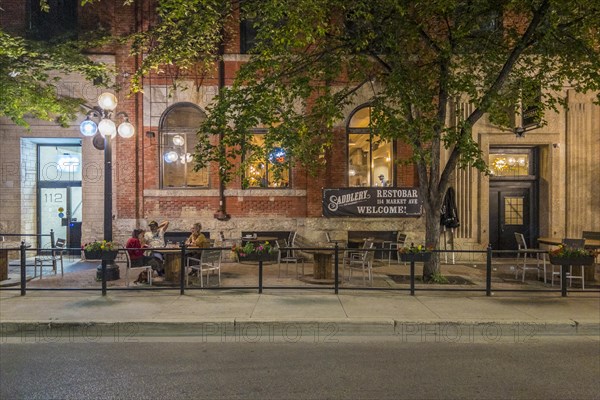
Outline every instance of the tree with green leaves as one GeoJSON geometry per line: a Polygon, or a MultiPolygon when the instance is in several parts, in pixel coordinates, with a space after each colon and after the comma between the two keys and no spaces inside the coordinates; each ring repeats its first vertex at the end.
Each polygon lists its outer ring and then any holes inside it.
{"type": "Polygon", "coordinates": [[[66,74],[77,73],[92,81],[109,82],[109,69],[104,65],[94,62],[85,54],[84,50],[98,44],[97,40],[74,40],[67,38],[58,38],[52,41],[30,40],[10,34],[0,29],[0,115],[10,118],[14,123],[29,128],[26,116],[56,122],[65,127],[76,118],[84,99],[72,97],[57,91],[56,86],[66,74]]]}
{"type": "MultiPolygon", "coordinates": [[[[488,171],[477,142],[472,137],[472,127],[486,115],[495,124],[512,130],[511,116],[525,108],[535,111],[541,124],[545,112],[565,105],[560,94],[566,84],[580,92],[600,90],[600,0],[430,0],[426,1],[384,0],[159,0],[158,11],[160,23],[135,38],[134,49],[147,54],[137,77],[168,63],[186,67],[202,64],[209,70],[222,54],[221,44],[230,36],[229,28],[239,15],[251,22],[257,33],[256,45],[248,62],[243,65],[232,85],[223,89],[210,109],[208,118],[202,127],[195,159],[199,168],[214,160],[220,163],[222,179],[226,182],[256,157],[264,159],[266,150],[275,144],[285,148],[294,161],[314,172],[322,168],[324,151],[332,146],[334,127],[344,119],[343,110],[354,102],[358,92],[369,91],[373,109],[371,126],[384,141],[401,140],[413,148],[411,162],[416,165],[426,218],[426,246],[437,247],[440,234],[440,209],[455,168],[475,168],[484,173],[488,171]],[[246,141],[248,133],[257,126],[266,127],[265,147],[259,148],[246,141]],[[470,114],[456,113],[459,120],[450,124],[449,111],[457,105],[456,99],[467,100],[473,105],[470,114]],[[222,139],[218,145],[211,145],[205,133],[219,135],[222,139]],[[240,167],[234,163],[243,152],[251,154],[240,167]],[[442,150],[449,154],[442,163],[442,150]]],[[[439,269],[439,260],[435,258],[424,267],[424,278],[431,278],[439,269]]]]}

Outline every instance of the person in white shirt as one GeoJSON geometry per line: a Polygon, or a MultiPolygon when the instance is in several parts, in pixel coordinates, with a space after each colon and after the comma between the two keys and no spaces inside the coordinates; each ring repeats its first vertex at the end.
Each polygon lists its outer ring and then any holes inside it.
{"type": "Polygon", "coordinates": [[[380,174],[378,178],[379,178],[380,181],[378,185],[379,186],[387,187],[388,186],[388,182],[383,174],[380,174]]]}
{"type": "MultiPolygon", "coordinates": [[[[169,224],[169,221],[164,221],[159,224],[153,220],[148,225],[151,231],[146,231],[144,237],[144,241],[147,246],[151,248],[161,248],[165,246],[164,234],[169,224]]],[[[159,272],[158,270],[159,275],[164,274],[162,263],[164,258],[162,253],[155,251],[151,251],[151,255],[160,261],[161,266],[159,272]]]]}
{"type": "Polygon", "coordinates": [[[169,224],[169,221],[164,221],[159,224],[155,221],[150,221],[148,225],[151,231],[146,231],[144,236],[145,242],[148,247],[155,248],[165,247],[164,234],[169,224]]]}

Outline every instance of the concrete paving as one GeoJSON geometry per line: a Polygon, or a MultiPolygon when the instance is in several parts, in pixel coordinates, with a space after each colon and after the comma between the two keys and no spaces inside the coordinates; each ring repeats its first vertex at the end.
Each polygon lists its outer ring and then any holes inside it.
{"type": "MultiPolygon", "coordinates": [[[[267,289],[260,295],[256,289],[256,269],[233,263],[224,264],[222,290],[187,290],[185,295],[180,295],[178,290],[146,290],[124,291],[124,278],[110,282],[107,297],[101,295],[99,282],[95,280],[96,263],[73,262],[65,268],[65,275],[47,276],[27,282],[30,289],[24,297],[14,290],[0,290],[0,339],[40,337],[47,338],[82,336],[95,332],[119,332],[139,337],[181,336],[202,338],[247,335],[269,336],[293,340],[297,333],[304,338],[356,335],[414,339],[432,336],[450,340],[480,338],[517,338],[547,335],[568,335],[585,336],[600,342],[600,293],[596,291],[573,291],[564,299],[559,292],[494,292],[492,297],[486,297],[484,292],[419,292],[413,297],[407,291],[355,291],[351,285],[362,286],[362,278],[350,283],[344,281],[344,287],[337,296],[332,289],[267,289]],[[75,288],[96,290],[59,291],[33,290],[40,289],[75,288]],[[234,289],[235,285],[248,286],[248,289],[234,289]]],[[[526,284],[514,279],[513,271],[499,264],[493,277],[495,289],[512,288],[549,289],[543,282],[528,280],[526,284]]],[[[477,265],[446,265],[447,273],[466,277],[474,283],[471,287],[484,287],[484,273],[477,265]]],[[[406,274],[406,267],[399,265],[378,267],[374,286],[382,288],[408,287],[391,281],[389,274],[406,274]]],[[[280,276],[276,265],[265,268],[265,284],[275,286],[303,285],[294,275],[280,276]]],[[[18,269],[10,275],[18,282],[18,269]]]]}
{"type": "Polygon", "coordinates": [[[94,332],[114,333],[117,328],[136,336],[181,336],[214,337],[245,335],[255,336],[272,335],[289,339],[298,337],[362,335],[414,338],[432,336],[463,339],[473,336],[496,339],[521,335],[575,335],[584,336],[600,341],[600,298],[598,293],[577,293],[564,299],[555,293],[518,294],[497,294],[488,298],[484,294],[466,295],[462,293],[436,293],[414,296],[404,293],[344,291],[338,294],[298,290],[271,290],[262,294],[247,290],[227,290],[223,291],[190,291],[183,295],[170,291],[135,292],[111,291],[104,298],[100,293],[79,291],[63,292],[29,292],[24,297],[18,292],[0,291],[0,338],[29,337],[59,337],[63,334],[76,335],[89,335],[92,328],[94,332]]]}

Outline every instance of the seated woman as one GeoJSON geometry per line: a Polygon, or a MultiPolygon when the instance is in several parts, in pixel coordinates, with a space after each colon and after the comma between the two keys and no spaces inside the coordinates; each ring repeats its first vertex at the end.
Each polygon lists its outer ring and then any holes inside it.
{"type": "Polygon", "coordinates": [[[196,247],[203,248],[210,247],[210,241],[201,233],[202,227],[201,223],[195,223],[192,228],[190,237],[186,240],[185,245],[191,247],[196,247]]]}
{"type": "Polygon", "coordinates": [[[125,247],[132,250],[128,250],[132,268],[148,265],[152,267],[152,269],[157,271],[160,275],[162,268],[160,261],[153,256],[145,256],[143,248],[148,247],[144,242],[144,235],[145,233],[143,229],[136,228],[133,231],[131,236],[126,243],[125,247]]]}
{"type": "MultiPolygon", "coordinates": [[[[201,223],[195,223],[192,228],[191,232],[192,232],[188,239],[186,240],[185,245],[191,247],[206,248],[211,247],[210,241],[201,233],[202,227],[201,223]]],[[[196,258],[200,258],[201,254],[201,251],[196,251],[194,252],[189,252],[189,256],[196,258]]]]}

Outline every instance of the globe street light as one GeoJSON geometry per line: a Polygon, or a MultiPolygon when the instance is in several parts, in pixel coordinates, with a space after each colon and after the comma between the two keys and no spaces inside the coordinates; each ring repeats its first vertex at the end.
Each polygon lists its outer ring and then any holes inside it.
{"type": "MultiPolygon", "coordinates": [[[[135,127],[129,122],[128,115],[124,112],[120,112],[115,115],[115,119],[123,121],[117,126],[112,119],[113,113],[117,106],[118,102],[114,94],[110,93],[102,93],[98,99],[98,105],[88,112],[86,118],[80,125],[80,132],[85,136],[94,136],[99,132],[104,139],[104,163],[105,167],[104,188],[104,240],[108,241],[112,241],[112,155],[111,142],[117,133],[124,138],[131,138],[135,133],[135,127]],[[92,118],[100,118],[97,124],[92,118]]],[[[106,262],[102,261],[103,276],[104,278],[105,272],[106,262]]],[[[105,293],[105,279],[103,278],[103,295],[105,293]]]]}

